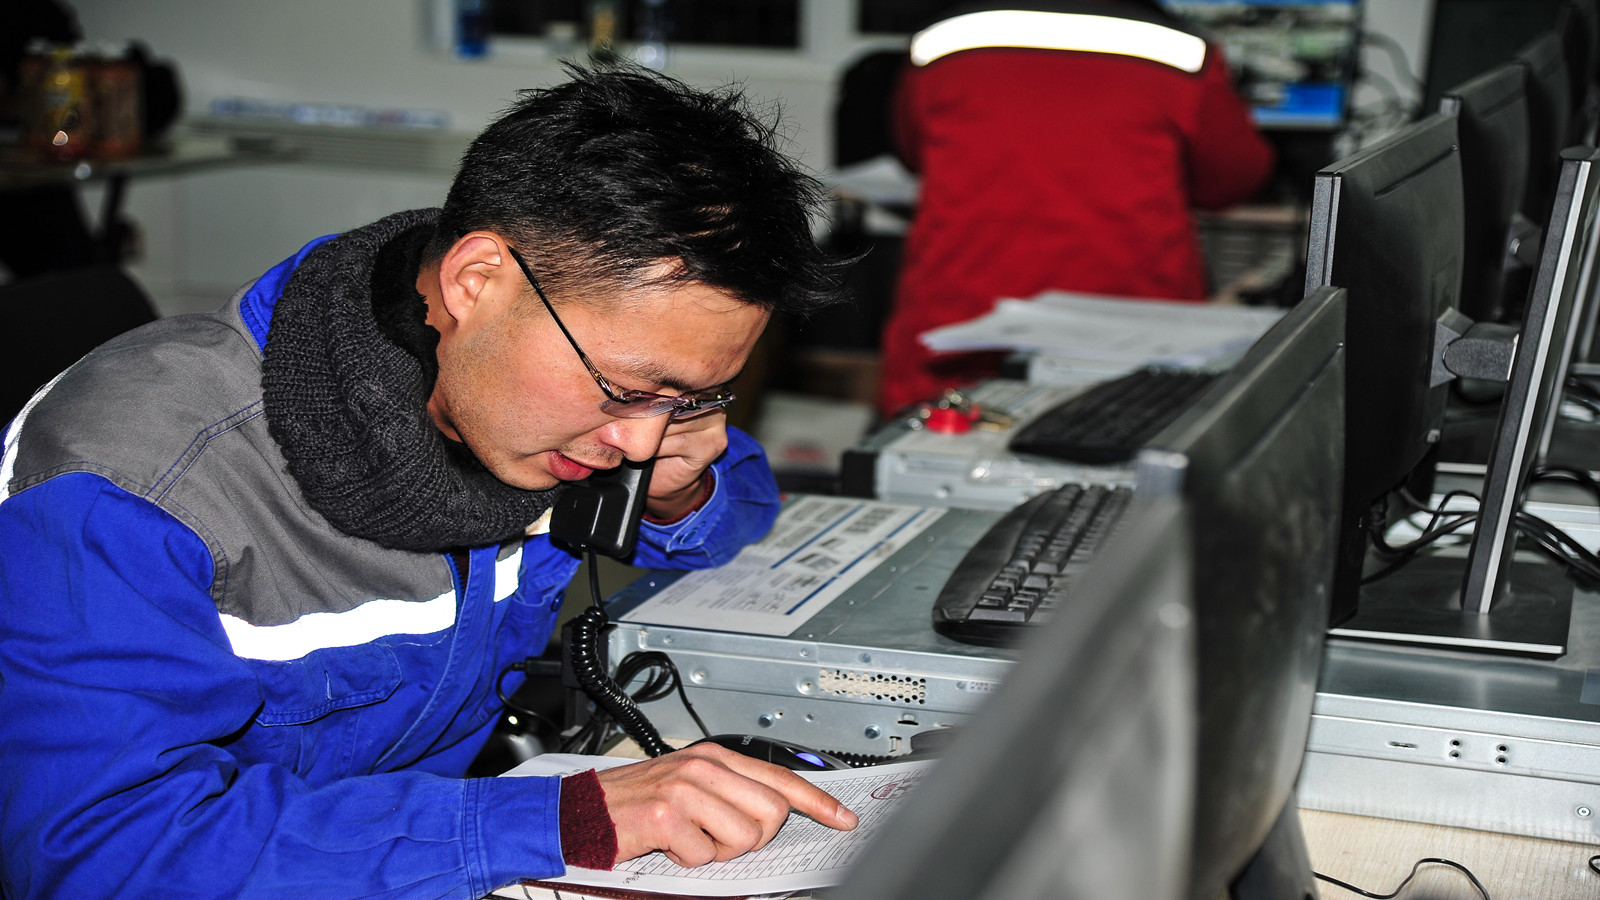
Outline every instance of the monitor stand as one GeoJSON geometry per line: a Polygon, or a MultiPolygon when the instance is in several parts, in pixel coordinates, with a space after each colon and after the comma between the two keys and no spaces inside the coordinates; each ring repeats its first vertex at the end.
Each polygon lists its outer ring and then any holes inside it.
{"type": "Polygon", "coordinates": [[[1552,658],[1566,653],[1574,587],[1564,570],[1557,565],[1534,561],[1518,561],[1510,567],[1507,586],[1488,614],[1465,611],[1460,601],[1467,560],[1462,556],[1418,556],[1396,572],[1361,588],[1356,614],[1329,632],[1330,636],[1452,649],[1552,658]]]}

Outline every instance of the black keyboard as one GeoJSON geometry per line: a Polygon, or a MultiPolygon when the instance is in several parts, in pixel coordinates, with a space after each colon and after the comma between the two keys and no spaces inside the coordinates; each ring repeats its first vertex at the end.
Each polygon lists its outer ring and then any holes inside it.
{"type": "Polygon", "coordinates": [[[1023,629],[1045,619],[1068,598],[1072,582],[1114,526],[1132,495],[1131,488],[1072,484],[1035,497],[1006,513],[973,545],[944,586],[932,610],[935,630],[959,642],[989,646],[1008,646],[1024,633],[1023,629]]]}
{"type": "Polygon", "coordinates": [[[1049,410],[1018,431],[1009,442],[1010,451],[1087,464],[1105,464],[1128,461],[1215,379],[1216,373],[1191,370],[1148,368],[1097,385],[1049,410]]]}

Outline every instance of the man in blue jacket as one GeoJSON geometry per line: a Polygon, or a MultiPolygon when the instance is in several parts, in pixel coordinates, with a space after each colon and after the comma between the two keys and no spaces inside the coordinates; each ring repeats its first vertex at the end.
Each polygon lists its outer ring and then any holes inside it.
{"type": "Polygon", "coordinates": [[[569,779],[460,777],[487,737],[499,708],[493,682],[507,664],[543,650],[577,559],[543,534],[559,486],[628,460],[656,459],[636,565],[715,566],[769,529],[779,502],[771,474],[755,442],[724,424],[728,390],[772,311],[800,312],[833,299],[834,274],[809,235],[818,186],[775,150],[771,131],[732,92],[705,94],[643,71],[574,69],[570,83],[527,93],[471,145],[442,209],[407,212],[309,245],[244,288],[217,314],[168,318],[107,343],[43,388],[5,430],[0,482],[0,892],[9,898],[100,895],[477,897],[519,878],[560,874],[567,863],[599,868],[659,849],[686,866],[732,857],[769,841],[791,809],[844,829],[855,816],[792,773],[708,745],[569,779]]]}

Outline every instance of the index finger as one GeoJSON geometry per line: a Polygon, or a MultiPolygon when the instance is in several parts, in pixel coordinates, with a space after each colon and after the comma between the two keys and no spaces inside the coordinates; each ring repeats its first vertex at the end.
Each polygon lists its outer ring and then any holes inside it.
{"type": "Polygon", "coordinates": [[[824,790],[810,783],[794,771],[769,763],[732,753],[734,757],[726,763],[737,773],[765,785],[781,794],[793,810],[826,826],[845,831],[854,829],[859,821],[857,815],[824,790]]]}

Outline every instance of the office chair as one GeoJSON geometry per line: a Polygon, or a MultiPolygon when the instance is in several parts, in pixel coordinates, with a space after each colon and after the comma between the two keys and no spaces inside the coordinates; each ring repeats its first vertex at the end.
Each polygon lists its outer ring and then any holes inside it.
{"type": "Polygon", "coordinates": [[[833,153],[835,167],[847,166],[893,152],[890,121],[893,91],[901,70],[908,62],[908,52],[903,48],[868,52],[848,65],[842,74],[833,113],[835,134],[833,153]]]}
{"type": "Polygon", "coordinates": [[[156,319],[156,311],[142,289],[120,270],[106,265],[69,270],[16,281],[0,287],[0,322],[11,339],[8,350],[0,358],[0,425],[10,421],[36,390],[93,348],[123,332],[156,319]]]}

